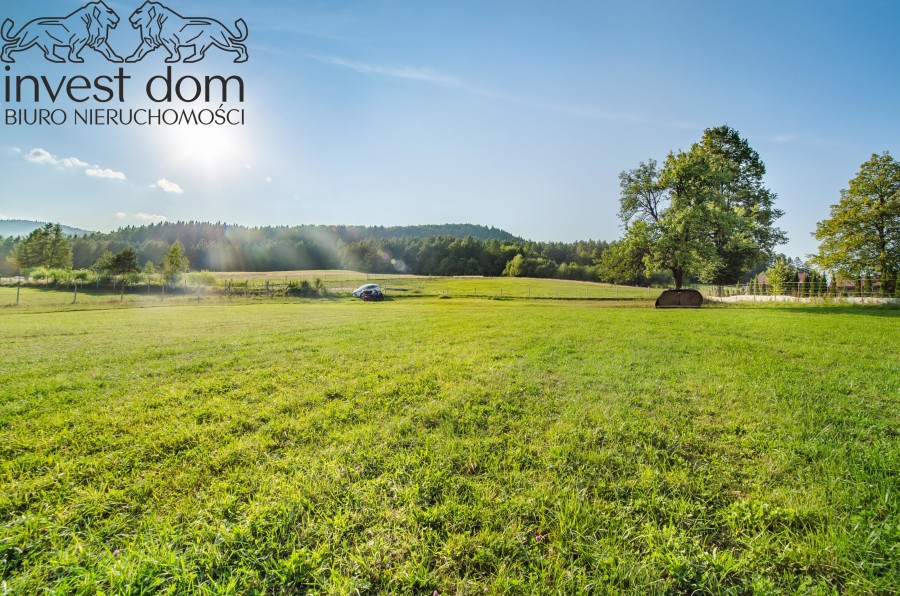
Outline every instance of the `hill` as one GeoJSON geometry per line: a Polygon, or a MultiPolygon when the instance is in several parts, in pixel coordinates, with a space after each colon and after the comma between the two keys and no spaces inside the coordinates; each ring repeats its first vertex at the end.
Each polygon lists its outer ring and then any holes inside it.
{"type": "MultiPolygon", "coordinates": [[[[128,226],[109,233],[93,232],[72,239],[73,268],[88,269],[106,252],[117,253],[128,247],[135,249],[140,265],[159,264],[175,241],[180,243],[192,269],[202,271],[274,271],[346,269],[376,273],[404,273],[445,276],[475,276],[557,277],[569,279],[595,280],[598,276],[594,267],[608,244],[599,240],[570,243],[525,241],[497,228],[467,224],[382,227],[313,225],[251,227],[207,222],[166,222],[139,227],[128,226]]],[[[13,275],[16,271],[8,257],[15,243],[13,238],[0,239],[0,275],[13,275]]]]}
{"type": "Polygon", "coordinates": [[[378,226],[332,226],[333,230],[345,239],[351,239],[374,238],[378,239],[395,238],[429,238],[443,236],[448,236],[462,239],[468,237],[478,240],[490,240],[521,241],[521,238],[501,229],[479,225],[467,224],[441,224],[434,225],[392,226],[388,227],[378,226]]]}
{"type": "MultiPolygon", "coordinates": [[[[26,236],[34,230],[44,226],[48,222],[14,219],[0,220],[0,237],[13,237],[26,236]]],[[[92,234],[91,231],[64,225],[62,225],[63,233],[69,236],[92,234]]]]}

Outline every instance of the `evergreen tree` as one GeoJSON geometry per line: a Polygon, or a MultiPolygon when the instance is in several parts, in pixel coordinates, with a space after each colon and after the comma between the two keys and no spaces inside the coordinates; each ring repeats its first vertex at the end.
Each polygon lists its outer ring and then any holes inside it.
{"type": "Polygon", "coordinates": [[[72,245],[68,239],[63,233],[60,224],[48,224],[33,231],[24,239],[15,244],[9,257],[9,261],[21,272],[36,267],[44,267],[50,269],[71,269],[73,264],[72,245]]]}
{"type": "Polygon", "coordinates": [[[138,257],[136,251],[131,247],[127,247],[115,255],[114,255],[111,261],[110,269],[114,274],[121,275],[140,271],[138,263],[138,257]]]}

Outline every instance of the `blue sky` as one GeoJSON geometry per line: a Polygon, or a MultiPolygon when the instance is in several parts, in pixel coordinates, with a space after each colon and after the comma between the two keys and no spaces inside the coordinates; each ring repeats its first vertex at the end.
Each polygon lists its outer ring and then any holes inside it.
{"type": "MultiPolygon", "coordinates": [[[[244,127],[29,127],[0,125],[0,217],[48,220],[100,231],[164,219],[218,221],[251,225],[346,224],[392,225],[462,222],[492,225],[535,240],[613,239],[620,236],[618,173],[652,157],[662,161],[670,150],[686,149],[709,127],[728,123],[748,139],[768,166],[767,185],[776,192],[790,242],[779,250],[800,257],[817,249],[811,233],[870,154],[887,150],[900,157],[900,70],[895,28],[900,21],[900,1],[605,1],[455,0],[451,2],[391,1],[171,1],[164,3],[186,16],[213,16],[229,26],[242,17],[250,27],[248,63],[233,64],[234,55],[214,49],[197,65],[176,64],[174,73],[238,75],[246,82],[244,127]]],[[[47,63],[37,48],[16,54],[10,75],[113,75],[117,67],[89,49],[83,65],[47,63]]],[[[38,16],[64,16],[82,4],[71,0],[5,0],[0,15],[20,25],[38,16]]],[[[125,108],[145,107],[143,81],[166,70],[161,49],[125,69],[133,78],[125,108]]],[[[108,39],[118,54],[129,55],[140,40],[126,20],[140,1],[107,1],[123,20],[108,39]]]]}

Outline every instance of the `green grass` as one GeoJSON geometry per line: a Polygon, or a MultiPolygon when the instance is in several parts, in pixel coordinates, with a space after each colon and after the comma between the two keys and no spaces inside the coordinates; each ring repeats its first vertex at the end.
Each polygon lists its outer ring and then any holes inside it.
{"type": "Polygon", "coordinates": [[[643,303],[425,298],[374,304],[343,300],[296,303],[175,304],[168,307],[78,310],[0,309],[0,589],[14,593],[375,593],[748,593],[893,593],[900,584],[900,310],[857,307],[721,307],[696,311],[656,311],[643,303]]]}
{"type": "Polygon", "coordinates": [[[76,295],[72,289],[37,286],[24,286],[18,289],[14,286],[0,286],[0,309],[17,309],[21,310],[36,309],[50,310],[71,309],[76,310],[87,307],[104,307],[113,308],[122,307],[171,305],[197,302],[197,297],[192,295],[170,294],[162,297],[159,291],[147,292],[145,288],[132,288],[122,297],[119,292],[106,289],[97,290],[91,287],[79,287],[76,295]],[[17,294],[19,302],[16,306],[17,294]]]}
{"type": "Polygon", "coordinates": [[[393,275],[371,274],[349,271],[322,270],[254,273],[214,273],[221,284],[230,281],[237,283],[261,284],[268,280],[272,283],[283,283],[290,281],[320,279],[337,294],[345,294],[365,283],[379,283],[388,294],[396,297],[409,296],[438,296],[445,295],[461,297],[593,299],[642,299],[655,298],[661,290],[651,290],[629,286],[616,286],[611,284],[549,279],[490,277],[434,277],[407,275],[393,275]]]}
{"type": "Polygon", "coordinates": [[[473,278],[427,277],[402,275],[380,276],[348,271],[297,271],[241,274],[221,273],[215,274],[219,286],[216,292],[207,288],[190,286],[162,296],[158,287],[134,286],[128,287],[124,295],[109,289],[95,289],[90,285],[79,288],[76,296],[73,288],[64,286],[25,286],[20,289],[14,286],[0,285],[0,308],[16,306],[23,308],[80,308],[94,306],[114,307],[123,304],[131,306],[157,306],[192,302],[226,297],[231,302],[246,298],[254,302],[263,298],[265,283],[269,282],[275,294],[287,282],[323,280],[332,298],[349,297],[354,289],[365,283],[379,283],[389,298],[412,298],[435,297],[454,298],[481,297],[497,299],[624,300],[654,300],[661,290],[587,282],[547,279],[513,278],[473,278]],[[247,283],[254,289],[254,295],[244,296],[247,283]],[[235,285],[226,292],[225,285],[230,282],[235,285]]]}

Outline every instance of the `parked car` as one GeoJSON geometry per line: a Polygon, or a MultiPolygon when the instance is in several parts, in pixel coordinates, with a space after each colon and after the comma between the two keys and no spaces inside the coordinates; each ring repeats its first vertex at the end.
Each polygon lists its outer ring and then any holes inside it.
{"type": "Polygon", "coordinates": [[[378,290],[380,293],[380,286],[377,284],[365,284],[354,290],[353,295],[354,297],[361,298],[363,293],[368,290],[378,290]]]}
{"type": "Polygon", "coordinates": [[[363,291],[360,296],[364,301],[384,301],[384,295],[382,291],[377,288],[372,289],[368,289],[363,291]]]}

